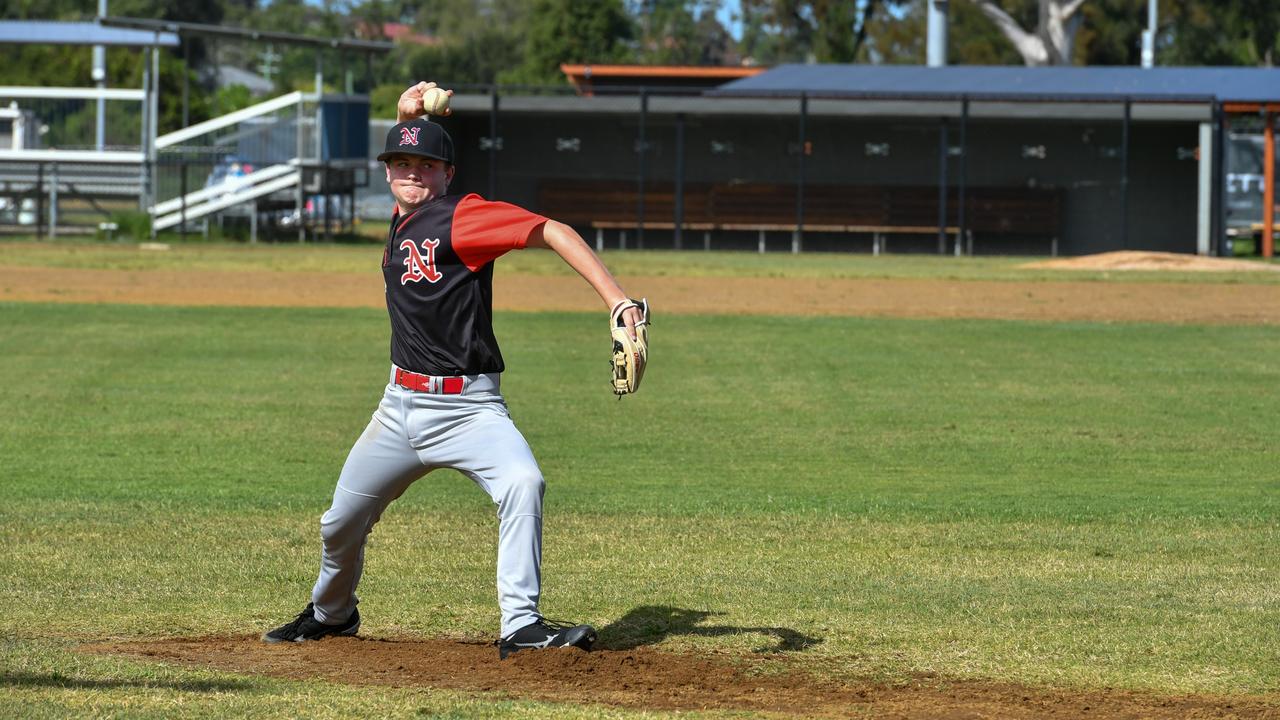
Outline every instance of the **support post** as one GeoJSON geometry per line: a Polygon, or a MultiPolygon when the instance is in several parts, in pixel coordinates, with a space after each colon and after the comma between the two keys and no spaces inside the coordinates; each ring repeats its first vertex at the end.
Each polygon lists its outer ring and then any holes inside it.
{"type": "Polygon", "coordinates": [[[960,150],[958,180],[958,216],[955,255],[958,257],[962,255],[962,243],[967,234],[966,198],[967,182],[967,128],[969,116],[969,100],[967,96],[962,99],[960,130],[960,150]]]}
{"type": "Polygon", "coordinates": [[[948,148],[948,129],[946,117],[940,119],[939,132],[938,185],[938,230],[937,234],[939,255],[945,254],[947,242],[947,216],[948,148]]]}
{"type": "MultiPolygon", "coordinates": [[[[798,133],[799,149],[796,195],[796,227],[792,240],[792,253],[800,253],[803,241],[804,219],[804,195],[806,176],[806,159],[808,147],[807,132],[808,98],[807,93],[802,92],[800,98],[798,133]]],[[[763,232],[761,242],[763,248],[763,232]]]]}
{"type": "Polygon", "coordinates": [[[1128,224],[1127,220],[1128,210],[1129,159],[1131,115],[1131,98],[1126,97],[1124,104],[1124,109],[1122,131],[1121,156],[1120,240],[1122,249],[1129,249],[1128,224]]]}
{"type": "Polygon", "coordinates": [[[1213,142],[1212,175],[1213,201],[1211,205],[1212,227],[1212,255],[1223,256],[1228,254],[1225,229],[1225,211],[1227,196],[1224,155],[1227,129],[1227,122],[1223,105],[1219,102],[1213,102],[1213,142]]]}
{"type": "Polygon", "coordinates": [[[1274,257],[1275,205],[1275,165],[1276,161],[1275,146],[1275,117],[1269,109],[1265,114],[1264,147],[1264,169],[1263,218],[1262,241],[1261,252],[1263,257],[1270,258],[1274,257]]]}
{"type": "Polygon", "coordinates": [[[497,152],[498,122],[500,101],[497,86],[493,85],[491,89],[491,100],[489,130],[490,141],[489,148],[489,177],[488,200],[497,200],[497,152]]]}
{"type": "Polygon", "coordinates": [[[648,100],[647,92],[643,87],[640,91],[640,112],[639,117],[637,159],[638,164],[637,169],[637,249],[644,249],[645,197],[646,173],[646,127],[648,100]]]}
{"type": "MultiPolygon", "coordinates": [[[[106,46],[96,45],[93,48],[93,58],[92,77],[98,90],[106,89],[106,46]]],[[[98,151],[103,151],[105,147],[105,98],[99,96],[96,100],[95,131],[95,146],[98,151]]],[[[100,24],[103,17],[107,16],[107,0],[98,0],[97,20],[100,24]]]]}
{"type": "Polygon", "coordinates": [[[684,113],[677,113],[676,117],[675,140],[675,161],[676,165],[674,195],[674,227],[673,236],[674,248],[678,250],[682,249],[684,217],[684,178],[685,166],[684,149],[685,117],[684,113]]]}
{"type": "Polygon", "coordinates": [[[1197,254],[1207,257],[1211,252],[1212,233],[1213,177],[1212,171],[1214,153],[1213,144],[1213,122],[1199,123],[1197,162],[1198,185],[1197,196],[1197,217],[1196,242],[1197,254]]]}
{"type": "Polygon", "coordinates": [[[183,47],[183,73],[182,96],[182,124],[183,128],[189,127],[189,87],[190,57],[190,40],[180,37],[183,47]]]}
{"type": "Polygon", "coordinates": [[[296,154],[298,174],[298,183],[295,188],[295,207],[297,227],[297,240],[300,244],[305,242],[304,189],[306,172],[304,161],[304,143],[303,130],[304,102],[300,97],[297,106],[295,122],[296,126],[295,131],[296,154]]]}

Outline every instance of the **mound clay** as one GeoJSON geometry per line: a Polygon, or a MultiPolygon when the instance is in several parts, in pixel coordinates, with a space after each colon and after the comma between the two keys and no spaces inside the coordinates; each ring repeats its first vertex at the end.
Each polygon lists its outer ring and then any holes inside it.
{"type": "MultiPolygon", "coordinates": [[[[434,639],[382,639],[338,638],[312,643],[268,645],[251,636],[114,643],[83,647],[90,652],[146,658],[188,666],[293,679],[319,679],[353,685],[444,688],[515,699],[673,711],[732,710],[810,717],[942,718],[1280,718],[1280,707],[1268,698],[1236,698],[1205,696],[1171,696],[1120,690],[1083,691],[1026,687],[1008,683],[946,680],[927,676],[903,683],[827,679],[803,670],[794,653],[739,656],[671,654],[644,646],[621,650],[561,650],[519,653],[502,662],[491,644],[434,639]]],[[[834,674],[817,659],[805,664],[827,676],[834,674]]]]}
{"type": "Polygon", "coordinates": [[[1019,267],[1032,269],[1107,271],[1166,271],[1189,272],[1280,272],[1280,265],[1268,264],[1260,262],[1174,253],[1139,251],[1115,251],[1093,255],[1056,259],[1025,264],[1019,267]]]}

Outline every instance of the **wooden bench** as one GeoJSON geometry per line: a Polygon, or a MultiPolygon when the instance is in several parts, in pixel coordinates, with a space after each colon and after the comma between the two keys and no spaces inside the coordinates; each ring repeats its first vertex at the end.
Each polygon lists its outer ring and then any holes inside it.
{"type": "MultiPolygon", "coordinates": [[[[874,255],[885,251],[888,236],[895,234],[939,235],[938,189],[929,187],[813,185],[804,187],[803,232],[872,234],[874,255]]],[[[629,229],[675,230],[675,191],[672,183],[650,183],[644,190],[644,222],[638,221],[638,196],[636,184],[616,181],[550,180],[539,191],[538,212],[564,222],[596,229],[596,247],[602,250],[605,230],[618,230],[621,246],[625,248],[629,229]]],[[[709,249],[712,230],[757,232],[759,251],[764,251],[767,232],[791,232],[793,253],[800,250],[800,235],[796,220],[796,190],[793,184],[719,184],[691,183],[684,186],[681,230],[702,231],[704,249],[709,249]]],[[[970,255],[974,233],[1050,236],[1055,252],[1060,218],[1059,192],[1050,190],[1021,188],[967,188],[965,202],[965,224],[970,255]]],[[[947,237],[954,237],[957,255],[961,253],[958,192],[952,187],[947,194],[946,216],[939,241],[939,251],[944,253],[947,237]]]]}

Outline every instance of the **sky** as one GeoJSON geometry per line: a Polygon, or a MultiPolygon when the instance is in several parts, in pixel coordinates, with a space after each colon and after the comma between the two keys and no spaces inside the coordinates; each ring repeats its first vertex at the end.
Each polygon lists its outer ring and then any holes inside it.
{"type": "Polygon", "coordinates": [[[734,19],[739,15],[740,7],[740,0],[725,0],[717,15],[721,23],[730,33],[736,40],[740,40],[742,35],[742,26],[740,20],[734,19]]]}

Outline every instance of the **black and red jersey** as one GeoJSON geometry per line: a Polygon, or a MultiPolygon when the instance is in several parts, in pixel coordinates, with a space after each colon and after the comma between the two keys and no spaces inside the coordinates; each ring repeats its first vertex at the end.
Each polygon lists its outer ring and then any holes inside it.
{"type": "Polygon", "coordinates": [[[393,216],[382,262],[391,327],[391,359],[394,364],[411,372],[444,376],[501,372],[505,366],[492,327],[492,285],[493,261],[510,250],[525,248],[530,233],[548,219],[508,203],[487,201],[475,194],[437,197],[411,213],[393,216]]]}

